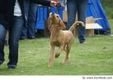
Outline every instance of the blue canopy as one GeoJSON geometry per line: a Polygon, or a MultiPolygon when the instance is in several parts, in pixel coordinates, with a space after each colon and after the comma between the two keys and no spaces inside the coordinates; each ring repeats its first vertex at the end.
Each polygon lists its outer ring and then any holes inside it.
{"type": "Polygon", "coordinates": [[[101,4],[100,0],[88,0],[88,4],[86,14],[87,17],[92,16],[95,18],[103,18],[101,19],[96,21],[96,23],[97,23],[104,28],[100,29],[104,31],[105,31],[109,29],[110,31],[110,26],[107,19],[103,8],[101,4]]]}

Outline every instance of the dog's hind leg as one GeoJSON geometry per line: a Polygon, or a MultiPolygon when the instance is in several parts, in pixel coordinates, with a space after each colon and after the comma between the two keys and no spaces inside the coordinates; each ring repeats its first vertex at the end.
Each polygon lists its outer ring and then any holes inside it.
{"type": "Polygon", "coordinates": [[[48,67],[51,67],[53,65],[54,53],[55,46],[51,46],[50,51],[50,55],[48,67]]]}
{"type": "Polygon", "coordinates": [[[67,44],[66,50],[67,48],[66,53],[66,55],[64,60],[63,63],[66,63],[68,60],[70,56],[71,45],[73,44],[67,44]]]}
{"type": "Polygon", "coordinates": [[[66,53],[67,51],[67,44],[66,44],[63,49],[66,53]]]}
{"type": "Polygon", "coordinates": [[[64,47],[62,44],[57,51],[55,55],[55,58],[58,58],[64,47]]]}

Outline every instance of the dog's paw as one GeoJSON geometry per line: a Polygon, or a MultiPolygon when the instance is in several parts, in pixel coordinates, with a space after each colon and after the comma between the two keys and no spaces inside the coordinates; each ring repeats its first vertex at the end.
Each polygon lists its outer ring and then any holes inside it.
{"type": "Polygon", "coordinates": [[[55,58],[58,58],[60,54],[55,54],[55,58]]]}
{"type": "Polygon", "coordinates": [[[48,67],[51,67],[49,64],[48,67]]]}
{"type": "Polygon", "coordinates": [[[62,61],[63,64],[66,64],[68,62],[66,61],[62,61]]]}
{"type": "Polygon", "coordinates": [[[49,64],[48,67],[52,67],[53,66],[49,64]]]}
{"type": "Polygon", "coordinates": [[[64,64],[68,62],[68,59],[65,59],[61,62],[64,64]]]}

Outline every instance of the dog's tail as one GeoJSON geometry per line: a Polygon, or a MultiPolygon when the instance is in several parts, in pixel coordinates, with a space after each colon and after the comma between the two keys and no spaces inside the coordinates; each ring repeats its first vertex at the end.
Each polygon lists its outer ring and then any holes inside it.
{"type": "Polygon", "coordinates": [[[77,21],[70,27],[69,31],[73,31],[75,27],[77,27],[80,23],[84,28],[85,26],[85,24],[81,21],[77,21]]]}

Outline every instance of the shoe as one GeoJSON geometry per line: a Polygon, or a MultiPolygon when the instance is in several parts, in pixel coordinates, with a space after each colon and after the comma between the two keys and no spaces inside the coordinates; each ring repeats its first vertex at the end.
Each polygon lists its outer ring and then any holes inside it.
{"type": "Polygon", "coordinates": [[[81,44],[86,44],[86,42],[82,42],[81,44]]]}
{"type": "Polygon", "coordinates": [[[8,46],[8,40],[6,39],[4,44],[7,46],[8,46]]]}
{"type": "Polygon", "coordinates": [[[0,65],[4,62],[0,60],[0,65]]]}
{"type": "Polygon", "coordinates": [[[28,38],[24,37],[21,37],[20,40],[26,40],[28,38]]]}
{"type": "Polygon", "coordinates": [[[8,65],[8,69],[16,69],[16,66],[14,65],[8,65]]]}
{"type": "Polygon", "coordinates": [[[31,37],[28,38],[30,39],[34,39],[36,37],[33,36],[31,37]]]}

